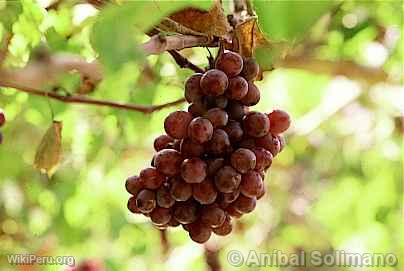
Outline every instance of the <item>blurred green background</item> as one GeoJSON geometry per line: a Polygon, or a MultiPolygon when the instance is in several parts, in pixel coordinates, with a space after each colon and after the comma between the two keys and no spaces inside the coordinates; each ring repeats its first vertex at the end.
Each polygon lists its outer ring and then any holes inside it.
{"type": "MultiPolygon", "coordinates": [[[[317,9],[319,2],[301,1],[274,2],[254,1],[264,32],[281,41],[292,40],[299,53],[332,65],[349,61],[346,66],[348,77],[327,72],[328,65],[318,71],[305,67],[306,61],[297,69],[284,64],[272,71],[264,73],[264,80],[257,82],[262,94],[260,103],[254,109],[269,112],[276,107],[290,113],[293,123],[287,135],[287,146],[274,162],[265,182],[267,194],[258,204],[256,210],[238,220],[231,235],[224,238],[215,237],[210,244],[218,250],[207,258],[218,257],[222,270],[359,270],[352,267],[232,267],[226,259],[228,251],[239,250],[246,256],[248,251],[269,252],[275,249],[288,253],[317,250],[324,252],[339,250],[360,253],[395,253],[400,261],[396,267],[361,268],[360,270],[404,270],[404,247],[403,176],[404,90],[402,85],[404,40],[402,35],[403,19],[403,5],[401,1],[363,1],[333,2],[330,7],[317,9]],[[387,73],[387,80],[375,82],[370,74],[362,73],[359,79],[349,77],[352,66],[387,73]],[[307,23],[311,27],[303,34],[307,23]]],[[[209,270],[203,245],[194,244],[180,227],[168,230],[168,250],[160,235],[145,218],[131,214],[126,207],[128,195],[124,187],[126,177],[137,173],[148,164],[153,154],[153,139],[163,132],[163,118],[176,108],[169,108],[147,115],[141,113],[84,105],[66,104],[2,87],[0,91],[0,106],[5,112],[8,121],[2,130],[4,141],[0,148],[0,271],[16,270],[35,271],[66,270],[61,266],[10,266],[5,255],[16,253],[36,253],[44,255],[72,255],[78,263],[89,259],[101,262],[105,270],[209,270]],[[62,145],[63,151],[62,162],[55,175],[49,179],[32,168],[36,147],[52,121],[49,102],[57,120],[63,121],[62,145]]],[[[146,41],[146,35],[124,29],[111,38],[108,34],[125,23],[125,19],[103,32],[103,39],[111,42],[111,50],[103,48],[99,35],[94,38],[93,27],[97,23],[98,11],[82,1],[63,1],[54,9],[45,9],[52,1],[0,1],[0,38],[4,38],[7,33],[13,33],[4,67],[12,68],[23,67],[44,46],[51,52],[66,52],[79,54],[91,61],[99,54],[110,60],[119,41],[114,38],[124,35],[130,40],[146,41]]],[[[168,53],[130,61],[124,57],[117,67],[109,71],[91,97],[142,104],[159,104],[183,97],[183,82],[192,71],[178,68],[168,53]]],[[[182,51],[193,63],[203,66],[207,64],[208,51],[202,47],[182,51]]],[[[80,82],[78,74],[68,74],[59,79],[59,86],[69,92],[75,92],[80,82]]],[[[150,16],[139,11],[135,16],[150,16]]],[[[224,1],[226,12],[231,4],[224,1]]]]}

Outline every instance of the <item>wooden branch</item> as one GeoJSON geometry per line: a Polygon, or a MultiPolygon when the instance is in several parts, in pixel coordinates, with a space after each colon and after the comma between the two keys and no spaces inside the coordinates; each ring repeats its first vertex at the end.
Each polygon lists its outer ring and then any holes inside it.
{"type": "Polygon", "coordinates": [[[145,43],[141,46],[146,54],[147,55],[160,54],[166,51],[173,50],[180,50],[185,48],[196,47],[202,47],[215,46],[216,44],[210,38],[202,36],[184,35],[179,35],[167,36],[160,34],[158,34],[151,37],[149,41],[145,43]]]}
{"type": "Polygon", "coordinates": [[[177,105],[182,103],[186,100],[183,98],[168,103],[157,105],[153,105],[149,106],[143,105],[132,104],[116,102],[94,99],[83,96],[66,96],[58,94],[54,92],[50,92],[37,89],[33,88],[29,86],[23,85],[17,82],[10,82],[3,80],[0,76],[0,86],[14,88],[20,91],[33,95],[45,97],[66,103],[75,103],[93,105],[102,106],[133,111],[141,112],[146,114],[154,112],[162,109],[168,107],[177,105]]]}
{"type": "Polygon", "coordinates": [[[186,58],[177,51],[175,50],[169,50],[168,52],[174,59],[179,67],[184,68],[188,68],[196,72],[197,73],[204,73],[204,70],[196,65],[192,63],[186,58]]]}
{"type": "Polygon", "coordinates": [[[274,66],[276,68],[290,68],[307,70],[315,73],[346,76],[347,78],[364,80],[371,84],[388,81],[388,74],[381,69],[373,68],[362,66],[350,61],[334,61],[315,59],[307,57],[288,57],[275,63],[274,66]]]}

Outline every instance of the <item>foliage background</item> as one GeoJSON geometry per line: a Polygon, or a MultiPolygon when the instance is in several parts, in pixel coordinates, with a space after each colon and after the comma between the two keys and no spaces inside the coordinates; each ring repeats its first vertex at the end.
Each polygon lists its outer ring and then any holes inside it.
{"type": "MultiPolygon", "coordinates": [[[[257,83],[262,92],[261,102],[254,108],[268,112],[277,107],[291,113],[293,124],[286,149],[278,156],[266,180],[267,194],[259,203],[255,212],[243,217],[230,237],[215,239],[222,246],[219,254],[222,270],[234,270],[225,258],[229,250],[269,252],[276,249],[288,252],[319,250],[324,252],[342,249],[352,252],[395,253],[399,259],[404,259],[403,172],[403,125],[404,95],[401,83],[403,72],[403,6],[401,1],[353,1],[331,3],[340,6],[324,29],[318,21],[329,9],[314,1],[291,1],[273,2],[254,1],[264,31],[271,38],[298,44],[316,44],[311,53],[315,58],[337,62],[347,60],[357,64],[382,70],[388,73],[390,81],[371,84],[367,80],[352,80],[346,77],[300,69],[281,68],[265,73],[264,80],[257,83]],[[306,25],[311,25],[317,26],[304,33],[306,25]]],[[[203,247],[190,241],[186,233],[181,228],[169,230],[170,251],[164,255],[159,234],[143,217],[131,215],[126,208],[127,194],[124,188],[125,179],[150,163],[153,138],[163,132],[163,119],[173,108],[169,108],[147,115],[140,113],[83,105],[71,105],[50,101],[56,119],[63,121],[63,159],[60,168],[50,180],[31,167],[37,146],[51,122],[49,103],[46,98],[30,96],[11,88],[0,88],[0,106],[6,113],[8,122],[2,130],[4,140],[0,151],[0,270],[65,270],[59,266],[11,267],[4,256],[13,253],[41,253],[45,255],[73,255],[78,262],[87,259],[96,259],[102,262],[107,270],[207,270],[203,247]]],[[[146,29],[151,16],[141,10],[150,2],[131,2],[136,7],[131,14],[122,14],[122,20],[99,20],[95,9],[75,1],[65,1],[55,10],[45,11],[46,1],[25,0],[12,2],[0,0],[0,38],[10,31],[13,32],[5,67],[21,67],[34,57],[39,47],[45,45],[52,52],[69,52],[79,54],[91,60],[99,53],[107,62],[107,76],[91,95],[99,98],[145,104],[160,104],[182,97],[184,81],[192,72],[178,68],[168,54],[144,58],[136,54],[128,56],[125,52],[131,42],[141,42],[147,40],[141,29],[131,32],[121,27],[134,18],[146,29]],[[101,24],[105,28],[94,33],[94,28],[101,24]]],[[[182,51],[195,63],[206,66],[207,49],[194,48],[182,51]]],[[[73,93],[80,82],[77,74],[68,74],[59,80],[60,86],[73,93]]],[[[295,270],[291,268],[241,267],[237,270],[295,270]]],[[[404,270],[403,262],[389,268],[365,268],[361,270],[404,270]]],[[[318,270],[354,270],[349,268],[322,267],[318,270]]],[[[306,267],[297,270],[317,270],[306,267]]]]}

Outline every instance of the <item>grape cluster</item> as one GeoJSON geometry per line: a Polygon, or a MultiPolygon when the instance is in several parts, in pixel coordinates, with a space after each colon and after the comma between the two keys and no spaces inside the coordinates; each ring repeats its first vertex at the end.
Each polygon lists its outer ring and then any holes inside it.
{"type": "Polygon", "coordinates": [[[192,75],[185,83],[185,98],[190,104],[187,111],[176,111],[169,114],[164,121],[165,134],[158,136],[154,142],[155,154],[149,167],[142,170],[139,175],[129,177],[126,181],[126,189],[131,195],[127,207],[131,212],[149,217],[156,228],[164,229],[181,225],[195,242],[204,243],[210,238],[212,232],[220,236],[228,235],[232,230],[232,218],[237,218],[254,210],[257,201],[265,194],[264,177],[272,163],[272,159],[283,149],[285,141],[281,133],[288,129],[290,122],[289,114],[280,110],[275,110],[268,114],[249,110],[249,106],[257,104],[260,99],[260,92],[254,81],[259,72],[259,66],[253,58],[244,59],[237,53],[226,51],[219,56],[213,69],[192,75]]]}
{"type": "MultiPolygon", "coordinates": [[[[0,107],[0,127],[1,127],[5,124],[6,120],[5,115],[2,109],[0,107]]],[[[0,143],[1,145],[3,140],[3,136],[0,130],[0,143]]]]}

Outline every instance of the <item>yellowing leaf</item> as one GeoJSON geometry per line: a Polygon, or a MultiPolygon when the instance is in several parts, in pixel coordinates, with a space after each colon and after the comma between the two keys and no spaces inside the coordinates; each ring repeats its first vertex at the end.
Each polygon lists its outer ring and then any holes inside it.
{"type": "Polygon", "coordinates": [[[231,28],[227,21],[227,19],[219,2],[220,1],[215,1],[215,3],[209,11],[205,11],[200,9],[194,8],[186,8],[171,15],[170,18],[180,24],[188,28],[201,33],[211,36],[223,37],[229,32],[231,28]]]}
{"type": "Polygon", "coordinates": [[[39,145],[35,156],[34,167],[39,170],[43,173],[45,173],[50,177],[54,174],[59,164],[61,156],[62,150],[61,140],[62,138],[61,131],[62,133],[62,122],[54,121],[51,125],[42,139],[39,145]]]}

